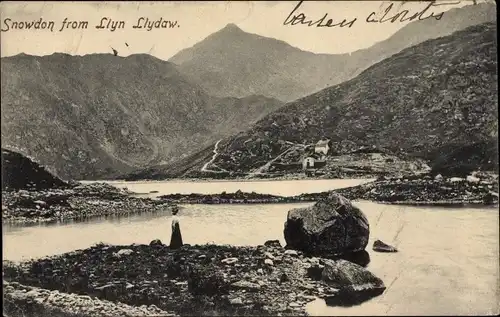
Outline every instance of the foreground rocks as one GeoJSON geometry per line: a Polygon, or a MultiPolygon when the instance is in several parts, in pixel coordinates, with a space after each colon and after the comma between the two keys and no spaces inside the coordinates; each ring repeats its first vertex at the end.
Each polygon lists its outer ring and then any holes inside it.
{"type": "Polygon", "coordinates": [[[91,317],[95,316],[110,317],[121,316],[125,317],[142,316],[176,316],[175,314],[164,311],[153,305],[137,307],[117,302],[112,302],[89,297],[90,296],[65,293],[55,290],[53,291],[36,287],[23,285],[16,282],[9,283],[3,280],[4,308],[4,314],[14,317],[21,316],[26,317],[30,316],[65,317],[69,316],[76,317],[91,317]]]}
{"type": "Polygon", "coordinates": [[[288,248],[299,250],[314,255],[336,255],[354,252],[364,250],[369,240],[369,224],[367,219],[361,210],[351,204],[349,200],[339,194],[332,192],[326,197],[320,200],[314,205],[310,207],[293,209],[288,212],[287,222],[285,222],[284,235],[288,248]]]}
{"type": "Polygon", "coordinates": [[[147,198],[133,197],[126,191],[104,183],[92,183],[90,184],[80,184],[69,188],[59,189],[6,191],[2,191],[2,222],[7,223],[29,223],[52,222],[83,219],[91,217],[162,211],[175,207],[172,204],[147,198]]]}
{"type": "Polygon", "coordinates": [[[15,281],[22,284],[83,295],[134,306],[153,305],[162,310],[182,315],[307,315],[303,306],[319,297],[332,301],[349,290],[351,297],[361,297],[365,300],[376,295],[361,292],[360,285],[372,285],[380,290],[384,285],[375,283],[375,278],[362,267],[346,261],[307,257],[295,250],[286,250],[275,241],[270,241],[263,245],[255,247],[238,247],[215,245],[185,245],[175,251],[155,240],[151,245],[112,246],[102,245],[57,256],[15,264],[4,261],[4,279],[10,282],[15,281]],[[320,278],[312,278],[308,272],[314,265],[320,278]]]}

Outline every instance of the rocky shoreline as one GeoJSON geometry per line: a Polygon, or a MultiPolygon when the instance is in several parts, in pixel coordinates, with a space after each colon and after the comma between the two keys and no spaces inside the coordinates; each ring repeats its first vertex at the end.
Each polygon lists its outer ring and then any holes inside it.
{"type": "MultiPolygon", "coordinates": [[[[351,200],[366,200],[389,204],[410,205],[450,206],[473,205],[493,205],[498,203],[498,176],[484,175],[480,178],[475,176],[464,178],[451,177],[445,178],[439,175],[435,177],[428,175],[415,175],[403,177],[381,177],[374,181],[361,185],[333,190],[351,200]]],[[[303,194],[295,196],[281,196],[237,191],[233,193],[207,194],[174,194],[158,196],[162,200],[170,203],[189,204],[253,204],[313,202],[325,197],[332,191],[326,192],[303,194]]]]}
{"type": "MultiPolygon", "coordinates": [[[[306,316],[305,305],[319,297],[343,305],[353,300],[362,301],[382,293],[385,289],[383,282],[361,266],[341,259],[331,260],[323,258],[306,256],[302,252],[283,248],[276,239],[255,247],[238,247],[222,245],[185,245],[175,250],[156,240],[149,245],[110,246],[102,245],[47,258],[18,263],[4,261],[3,274],[7,300],[25,303],[27,295],[19,296],[20,288],[29,290],[21,293],[39,294],[34,301],[47,303],[43,298],[49,298],[54,291],[69,293],[75,298],[84,298],[89,305],[86,312],[94,312],[101,316],[115,316],[101,313],[95,303],[123,303],[125,312],[129,308],[129,313],[120,316],[132,316],[131,311],[139,306],[155,311],[164,311],[179,315],[273,315],[306,316]],[[33,290],[27,286],[42,288],[33,290]],[[351,270],[356,273],[349,278],[351,270]]],[[[72,307],[74,300],[60,301],[53,305],[72,307]]],[[[88,316],[77,310],[81,314],[72,316],[88,316]]]]}
{"type": "Polygon", "coordinates": [[[122,215],[149,212],[158,212],[174,208],[172,204],[148,198],[133,197],[129,192],[104,183],[93,183],[89,184],[77,184],[68,188],[57,188],[41,190],[2,191],[2,222],[10,224],[51,223],[85,219],[92,217],[122,215]]]}
{"type": "Polygon", "coordinates": [[[4,296],[3,307],[3,311],[4,317],[30,316],[37,317],[87,317],[100,316],[104,317],[121,316],[125,317],[146,316],[176,316],[175,314],[164,311],[153,305],[147,306],[136,307],[121,303],[98,299],[87,296],[67,293],[35,287],[23,285],[16,282],[11,283],[3,280],[3,292],[4,296]]]}

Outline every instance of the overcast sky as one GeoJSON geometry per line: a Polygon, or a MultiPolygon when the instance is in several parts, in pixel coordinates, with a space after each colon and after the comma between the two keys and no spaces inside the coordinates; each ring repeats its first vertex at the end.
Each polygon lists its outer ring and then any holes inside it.
{"type": "MultiPolygon", "coordinates": [[[[379,13],[389,6],[389,1],[358,1],[304,2],[299,10],[308,17],[319,19],[326,13],[336,22],[358,18],[351,28],[322,28],[299,26],[286,26],[282,24],[299,1],[265,2],[233,2],[229,1],[211,2],[113,2],[106,3],[90,2],[6,2],[2,1],[0,5],[1,11],[1,28],[6,30],[5,18],[14,21],[35,21],[41,18],[45,21],[55,21],[54,31],[42,30],[11,30],[1,33],[1,56],[15,55],[23,52],[32,55],[44,55],[61,52],[77,55],[95,53],[110,52],[110,46],[116,48],[122,56],[137,53],[149,53],[161,59],[168,59],[180,50],[191,46],[230,23],[234,23],[244,31],[283,40],[296,47],[318,53],[345,53],[368,47],[389,37],[407,23],[365,23],[366,18],[372,11],[379,13]],[[178,26],[172,29],[154,29],[150,31],[132,28],[140,17],[146,17],[152,20],[177,20],[178,26]],[[112,32],[106,29],[97,30],[95,26],[99,25],[102,17],[125,21],[125,28],[112,32]],[[58,31],[65,17],[72,21],[88,21],[88,29],[58,31]]],[[[393,13],[405,9],[413,13],[423,9],[428,5],[424,2],[394,2],[393,13]]],[[[471,4],[471,1],[446,0],[441,2],[454,3],[431,8],[427,15],[432,12],[436,14],[452,8],[471,4]]]]}

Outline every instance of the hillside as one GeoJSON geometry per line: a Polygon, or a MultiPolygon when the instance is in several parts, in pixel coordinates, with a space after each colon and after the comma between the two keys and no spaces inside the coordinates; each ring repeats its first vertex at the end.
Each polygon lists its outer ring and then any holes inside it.
{"type": "Polygon", "coordinates": [[[282,105],[279,101],[261,96],[251,96],[243,99],[231,98],[215,98],[208,95],[200,87],[187,81],[171,63],[143,54],[119,57],[108,54],[97,54],[78,56],[57,53],[49,56],[31,56],[23,54],[1,59],[2,99],[2,146],[34,158],[61,177],[71,179],[95,179],[109,174],[126,173],[135,169],[171,161],[196,152],[222,138],[231,135],[248,127],[258,119],[282,105]]]}
{"type": "Polygon", "coordinates": [[[285,101],[291,101],[352,78],[368,67],[406,48],[427,40],[447,35],[470,26],[496,20],[496,4],[483,3],[454,9],[447,11],[441,20],[430,19],[411,22],[389,38],[369,48],[346,54],[316,54],[298,49],[282,41],[244,32],[234,24],[230,24],[191,47],[181,51],[168,60],[180,66],[179,70],[193,82],[197,82],[201,86],[210,94],[216,96],[224,96],[243,97],[254,94],[264,95],[285,101]]]}
{"type": "Polygon", "coordinates": [[[259,168],[277,157],[292,154],[287,163],[299,162],[310,146],[322,138],[329,138],[333,146],[329,154],[348,154],[357,149],[364,147],[380,149],[388,153],[418,157],[443,165],[447,158],[453,161],[466,160],[485,169],[498,169],[498,158],[495,149],[498,138],[497,42],[495,23],[485,23],[438,39],[430,40],[407,49],[374,65],[351,80],[290,103],[262,119],[250,129],[224,140],[218,145],[219,153],[213,162],[214,166],[230,172],[243,173],[267,170],[259,168]],[[472,155],[465,155],[467,148],[478,150],[472,155]]]}
{"type": "Polygon", "coordinates": [[[11,151],[2,148],[2,190],[36,189],[38,190],[59,187],[68,187],[67,183],[53,175],[42,166],[28,158],[18,153],[11,151]]]}

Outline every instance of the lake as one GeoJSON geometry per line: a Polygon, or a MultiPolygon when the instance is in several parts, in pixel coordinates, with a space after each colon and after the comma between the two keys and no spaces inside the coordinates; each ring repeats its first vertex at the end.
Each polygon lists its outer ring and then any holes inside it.
{"type": "Polygon", "coordinates": [[[216,194],[225,191],[229,193],[238,191],[249,192],[255,191],[257,193],[287,196],[298,195],[302,193],[310,193],[321,192],[337,188],[355,186],[371,181],[373,179],[343,179],[339,180],[331,179],[324,179],[322,180],[284,180],[264,181],[260,180],[252,181],[208,181],[145,181],[129,182],[121,181],[108,181],[106,182],[120,188],[127,188],[131,191],[137,193],[148,193],[149,196],[155,196],[178,193],[183,194],[199,193],[202,194],[216,194]],[[157,191],[159,193],[149,194],[152,191],[157,191]]]}
{"type": "MultiPolygon", "coordinates": [[[[311,315],[450,315],[493,314],[498,313],[499,265],[499,219],[498,210],[494,208],[449,208],[392,206],[363,201],[353,203],[365,212],[370,222],[371,237],[367,249],[371,258],[368,269],[383,280],[388,288],[385,293],[358,306],[348,308],[328,307],[320,300],[309,304],[308,310],[311,315]],[[399,248],[400,252],[391,254],[373,252],[370,247],[376,238],[399,248]]],[[[168,244],[171,231],[171,214],[165,213],[102,218],[59,225],[45,225],[25,227],[4,227],[3,245],[4,259],[17,260],[56,254],[87,247],[98,242],[117,244],[146,243],[158,238],[168,244]]],[[[279,239],[284,245],[283,228],[287,212],[292,208],[307,206],[312,203],[292,204],[238,205],[185,205],[178,215],[184,242],[192,244],[212,243],[242,245],[257,245],[271,239],[279,239]]],[[[264,187],[256,182],[231,182],[197,183],[153,182],[142,185],[126,183],[122,185],[139,192],[158,190],[160,194],[183,192],[193,185],[192,191],[203,193],[240,190],[286,195],[320,191],[346,186],[344,180],[319,181],[278,181],[265,182],[264,187]]]]}

